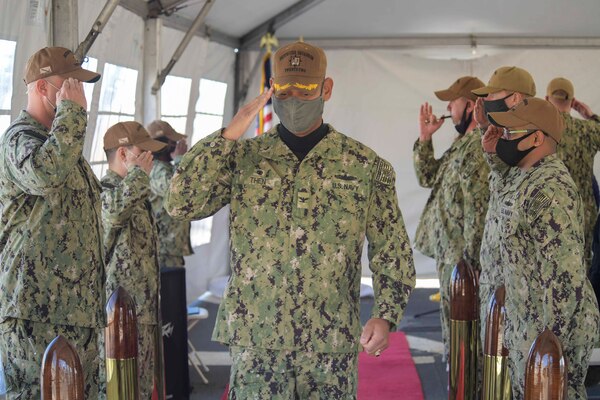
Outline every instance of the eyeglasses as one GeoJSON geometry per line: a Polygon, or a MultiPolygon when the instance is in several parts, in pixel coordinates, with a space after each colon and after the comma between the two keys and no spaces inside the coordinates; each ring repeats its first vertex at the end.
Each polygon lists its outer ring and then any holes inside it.
{"type": "Polygon", "coordinates": [[[509,138],[513,135],[522,133],[526,133],[528,135],[539,130],[540,129],[526,129],[516,130],[512,130],[508,128],[503,128],[503,135],[505,138],[509,138]]]}

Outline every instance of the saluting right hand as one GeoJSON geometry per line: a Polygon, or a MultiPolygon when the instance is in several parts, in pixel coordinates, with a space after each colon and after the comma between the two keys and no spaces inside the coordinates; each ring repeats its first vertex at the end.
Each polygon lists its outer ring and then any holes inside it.
{"type": "Polygon", "coordinates": [[[495,126],[490,124],[482,137],[482,144],[483,150],[487,153],[492,154],[496,154],[496,146],[499,139],[502,135],[502,130],[495,126]]]}
{"type": "Polygon", "coordinates": [[[576,110],[582,117],[586,119],[590,119],[592,118],[594,114],[590,107],[586,104],[574,98],[572,104],[572,108],[576,110]]]}
{"type": "Polygon", "coordinates": [[[474,112],[474,117],[473,117],[478,126],[479,127],[484,130],[490,125],[488,120],[486,116],[485,115],[484,102],[483,98],[480,97],[476,100],[474,112]]]}
{"type": "Polygon", "coordinates": [[[83,83],[73,78],[66,78],[56,96],[56,102],[57,106],[62,100],[71,100],[85,109],[87,109],[87,102],[83,86],[83,83]]]}
{"type": "Polygon", "coordinates": [[[126,165],[128,169],[132,168],[134,166],[139,166],[148,176],[152,170],[153,164],[153,156],[151,151],[145,151],[137,156],[133,153],[127,152],[126,159],[126,165]]]}
{"type": "Polygon", "coordinates": [[[442,119],[438,120],[436,116],[432,113],[432,106],[427,103],[422,104],[420,108],[419,120],[420,134],[419,141],[430,141],[433,135],[441,126],[445,121],[442,119]]]}
{"type": "Polygon", "coordinates": [[[273,88],[268,89],[270,90],[264,92],[253,100],[242,107],[240,109],[233,118],[230,123],[225,129],[222,134],[223,137],[229,140],[238,140],[246,131],[253,122],[260,111],[264,106],[273,93],[273,88]]]}

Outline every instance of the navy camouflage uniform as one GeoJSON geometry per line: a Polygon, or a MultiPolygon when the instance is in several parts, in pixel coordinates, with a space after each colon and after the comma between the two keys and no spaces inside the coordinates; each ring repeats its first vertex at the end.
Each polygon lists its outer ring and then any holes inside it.
{"type": "Polygon", "coordinates": [[[140,399],[151,399],[153,387],[155,361],[156,335],[158,327],[158,317],[160,276],[158,264],[158,238],[152,210],[149,200],[150,184],[148,176],[140,167],[136,166],[129,169],[127,175],[123,178],[110,169],[102,179],[102,216],[105,230],[104,241],[106,254],[107,276],[106,290],[107,298],[121,285],[135,301],[138,327],[138,367],[140,379],[140,399]]]}
{"type": "Polygon", "coordinates": [[[424,254],[436,260],[440,286],[441,301],[440,312],[445,355],[448,360],[450,332],[450,294],[451,276],[454,266],[462,259],[466,260],[476,272],[480,270],[479,256],[489,197],[488,177],[489,169],[483,157],[480,129],[475,129],[462,136],[459,136],[440,159],[435,159],[432,141],[416,142],[414,146],[413,159],[416,173],[420,186],[432,189],[428,200],[422,214],[416,231],[415,248],[424,254]]]}
{"type": "Polygon", "coordinates": [[[278,136],[277,127],[252,140],[229,141],[216,132],[197,143],[183,158],[172,181],[165,205],[168,212],[176,219],[197,219],[212,215],[226,205],[230,205],[230,241],[232,274],[219,310],[213,339],[230,345],[235,364],[232,369],[230,398],[291,398],[302,393],[302,398],[355,398],[358,341],[361,331],[359,316],[359,296],[363,242],[368,238],[370,267],[373,273],[375,300],[372,317],[385,319],[394,325],[399,322],[415,280],[412,253],[396,197],[394,172],[390,164],[377,156],[376,152],[329,127],[328,133],[301,162],[278,136]],[[289,383],[290,377],[295,377],[295,385],[289,383]],[[260,378],[251,371],[261,371],[260,378]]]}
{"type": "Polygon", "coordinates": [[[40,368],[45,349],[58,333],[63,335],[75,348],[80,358],[84,372],[86,399],[96,399],[98,395],[98,368],[99,358],[97,344],[98,329],[105,327],[105,282],[100,204],[100,184],[82,155],[87,123],[87,114],[84,108],[67,99],[58,104],[56,116],[49,131],[24,110],[0,139],[0,257],[2,264],[0,275],[0,345],[10,399],[32,399],[40,397],[40,368]]]}
{"type": "Polygon", "coordinates": [[[599,312],[597,303],[590,283],[586,276],[583,263],[584,251],[583,211],[578,189],[564,165],[554,153],[539,161],[527,171],[516,168],[509,168],[504,179],[505,185],[498,194],[499,223],[491,240],[499,244],[498,258],[494,262],[502,267],[501,272],[506,291],[506,322],[504,342],[509,351],[509,367],[515,400],[523,399],[525,364],[531,345],[537,336],[547,327],[556,334],[562,345],[568,368],[568,399],[587,399],[584,383],[592,348],[598,337],[599,312]]]}

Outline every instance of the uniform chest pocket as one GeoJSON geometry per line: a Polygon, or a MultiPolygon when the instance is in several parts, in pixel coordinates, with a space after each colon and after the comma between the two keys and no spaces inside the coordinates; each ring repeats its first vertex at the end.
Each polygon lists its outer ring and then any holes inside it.
{"type": "Polygon", "coordinates": [[[280,207],[280,200],[282,196],[282,183],[280,178],[267,175],[252,174],[241,179],[233,185],[232,190],[231,211],[230,215],[232,226],[240,232],[245,232],[244,235],[274,236],[277,230],[278,214],[280,207]]]}
{"type": "Polygon", "coordinates": [[[313,205],[311,209],[312,225],[325,241],[343,242],[360,237],[365,228],[368,203],[368,187],[358,179],[354,180],[332,179],[313,185],[313,205]]]}
{"type": "Polygon", "coordinates": [[[361,181],[357,180],[332,179],[322,182],[321,185],[314,185],[315,191],[315,197],[318,205],[322,207],[323,211],[332,210],[354,214],[359,214],[366,210],[367,202],[367,188],[361,181]]]}
{"type": "Polygon", "coordinates": [[[242,178],[236,186],[236,189],[233,194],[233,198],[243,204],[243,206],[249,206],[255,208],[268,208],[272,209],[277,206],[280,198],[281,190],[281,180],[279,177],[267,176],[254,174],[247,177],[242,178]]]}

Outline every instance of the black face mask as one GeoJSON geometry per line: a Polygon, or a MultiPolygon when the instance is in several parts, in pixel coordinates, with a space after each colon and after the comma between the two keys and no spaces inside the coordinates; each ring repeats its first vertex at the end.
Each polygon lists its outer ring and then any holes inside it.
{"type": "Polygon", "coordinates": [[[514,94],[515,93],[512,93],[501,99],[495,100],[489,100],[491,101],[484,100],[484,108],[486,116],[486,119],[489,113],[496,112],[505,112],[509,110],[509,108],[506,104],[505,99],[506,99],[514,94]]]}
{"type": "Polygon", "coordinates": [[[518,150],[518,144],[525,139],[535,133],[534,131],[518,139],[513,140],[509,140],[501,138],[498,141],[496,147],[496,152],[498,156],[503,162],[512,167],[517,166],[520,161],[532,151],[535,149],[535,145],[526,150],[518,150]]]}
{"type": "Polygon", "coordinates": [[[471,112],[467,117],[467,112],[468,104],[466,104],[464,109],[462,117],[459,123],[459,124],[454,125],[456,130],[461,136],[465,134],[469,125],[471,124],[473,113],[471,112]]]}

